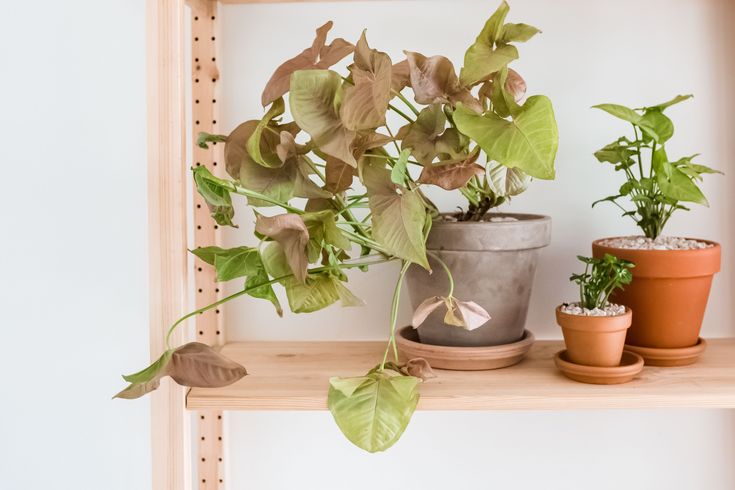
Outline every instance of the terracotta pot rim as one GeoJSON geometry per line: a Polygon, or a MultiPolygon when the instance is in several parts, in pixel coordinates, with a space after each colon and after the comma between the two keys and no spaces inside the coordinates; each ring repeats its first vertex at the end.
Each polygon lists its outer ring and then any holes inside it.
{"type": "Polygon", "coordinates": [[[593,240],[592,244],[602,249],[619,250],[635,253],[656,254],[661,255],[666,254],[672,256],[699,253],[711,253],[713,249],[721,248],[720,243],[712,240],[690,237],[679,237],[689,240],[693,240],[713,245],[712,247],[695,249],[673,250],[636,249],[615,247],[600,243],[604,241],[630,237],[629,236],[620,236],[606,237],[593,240]]]}
{"type": "Polygon", "coordinates": [[[612,316],[597,316],[577,315],[566,313],[561,311],[562,305],[558,305],[555,310],[557,322],[561,328],[571,330],[602,333],[607,332],[614,332],[628,329],[632,322],[632,310],[626,306],[623,314],[612,316]]]}

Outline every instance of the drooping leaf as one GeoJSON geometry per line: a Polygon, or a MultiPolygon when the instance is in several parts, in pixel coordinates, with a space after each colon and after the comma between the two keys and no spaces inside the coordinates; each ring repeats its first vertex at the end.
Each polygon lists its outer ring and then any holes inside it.
{"type": "Polygon", "coordinates": [[[447,311],[444,318],[444,322],[449,325],[458,326],[468,330],[473,330],[485,324],[491,318],[489,313],[482,307],[478,304],[472,301],[461,301],[454,298],[450,298],[446,303],[447,311]]]}
{"type": "Polygon", "coordinates": [[[516,117],[509,121],[491,113],[479,115],[461,105],[454,111],[454,121],[459,131],[476,141],[487,154],[489,159],[494,160],[510,168],[519,168],[530,176],[542,179],[553,179],[555,175],[554,163],[558,145],[558,131],[551,102],[546,96],[531,96],[521,107],[516,117]]]}
{"type": "Polygon", "coordinates": [[[336,225],[335,214],[331,209],[303,214],[302,218],[308,230],[309,236],[307,251],[309,262],[316,262],[322,251],[322,242],[346,251],[350,250],[351,246],[350,242],[336,225]]]}
{"type": "Polygon", "coordinates": [[[471,178],[476,175],[484,175],[485,169],[473,161],[473,159],[467,159],[465,160],[446,163],[442,162],[438,164],[429,164],[424,167],[418,179],[418,183],[436,185],[446,190],[452,190],[464,187],[471,178]]]}
{"type": "Polygon", "coordinates": [[[248,139],[246,145],[247,152],[255,162],[265,167],[272,168],[282,167],[283,163],[278,154],[271,151],[267,152],[261,152],[261,143],[263,131],[271,122],[275,118],[283,114],[285,110],[285,105],[282,98],[278,98],[272,104],[270,108],[256,126],[253,132],[248,139]]]}
{"type": "Polygon", "coordinates": [[[365,376],[354,378],[331,378],[328,396],[328,406],[338,426],[345,436],[355,445],[371,453],[386,450],[398,440],[405,430],[415,409],[419,399],[418,386],[419,379],[412,376],[390,375],[386,370],[382,372],[374,370],[365,376]]]}
{"type": "Polygon", "coordinates": [[[244,377],[247,373],[244,367],[227,358],[208,345],[197,342],[191,342],[173,350],[168,370],[168,375],[181,385],[191,387],[205,387],[210,388],[226,386],[244,377]]]}
{"type": "Polygon", "coordinates": [[[429,315],[441,305],[444,304],[445,298],[438,296],[433,296],[424,300],[415,310],[413,314],[411,324],[413,328],[418,328],[427,319],[429,315]]]}
{"type": "Polygon", "coordinates": [[[218,225],[236,227],[232,221],[234,214],[234,209],[231,201],[230,190],[228,186],[224,185],[224,181],[213,176],[207,168],[203,166],[193,168],[193,175],[197,190],[202,197],[206,202],[210,211],[210,215],[214,218],[218,225]]]}
{"type": "Polygon", "coordinates": [[[214,263],[217,275],[216,281],[228,281],[236,278],[248,276],[257,273],[260,262],[259,252],[256,248],[248,247],[237,247],[226,251],[225,253],[220,253],[215,256],[214,263]]]}
{"type": "Polygon", "coordinates": [[[283,63],[277,68],[267,83],[262,95],[261,104],[265,107],[288,92],[290,85],[290,78],[293,73],[299,70],[318,69],[324,69],[328,68],[352,52],[355,48],[352,44],[341,38],[337,38],[329,45],[325,45],[327,34],[333,24],[331,20],[317,29],[315,38],[311,47],[283,63]]]}
{"type": "Polygon", "coordinates": [[[390,172],[381,164],[372,159],[362,165],[362,179],[369,192],[369,205],[372,213],[373,231],[373,236],[387,251],[393,255],[420,265],[429,270],[423,235],[423,230],[426,217],[426,212],[423,201],[417,191],[404,189],[399,194],[397,186],[390,180],[390,172]]]}
{"type": "Polygon", "coordinates": [[[309,134],[316,145],[325,153],[343,161],[356,167],[356,161],[353,155],[352,146],[356,136],[355,132],[344,127],[340,118],[338,103],[341,97],[341,78],[338,73],[326,70],[296,71],[291,78],[291,92],[289,100],[292,114],[298,126],[309,134]]]}
{"type": "Polygon", "coordinates": [[[296,279],[300,282],[304,282],[308,264],[306,251],[306,247],[309,240],[309,233],[302,217],[296,214],[282,214],[271,217],[259,215],[257,217],[255,231],[276,241],[282,246],[287,261],[296,279]]]}
{"type": "Polygon", "coordinates": [[[338,278],[328,274],[323,273],[319,274],[309,274],[303,283],[288,279],[284,284],[291,311],[295,313],[308,313],[323,309],[340,300],[343,306],[360,306],[364,304],[343,286],[338,278]]]}
{"type": "Polygon", "coordinates": [[[385,124],[385,116],[391,96],[391,72],[392,66],[390,58],[387,54],[368,47],[364,30],[354,51],[354,63],[350,68],[353,84],[346,86],[339,114],[344,125],[349,130],[359,131],[376,128],[385,124]]]}
{"type": "Polygon", "coordinates": [[[478,100],[471,94],[469,90],[460,84],[453,65],[449,59],[443,56],[438,56],[427,57],[418,53],[405,51],[409,65],[410,79],[417,103],[424,104],[436,104],[449,103],[453,105],[461,102],[476,112],[481,112],[482,108],[478,100]]]}
{"type": "Polygon", "coordinates": [[[258,256],[256,270],[248,275],[245,285],[245,289],[251,289],[247,294],[253,297],[267,300],[272,303],[279,317],[283,317],[283,310],[271,284],[264,284],[269,281],[269,277],[265,269],[264,265],[260,256],[258,256]]]}
{"type": "Polygon", "coordinates": [[[215,134],[211,134],[204,132],[199,132],[197,139],[197,146],[204,149],[208,149],[208,143],[226,142],[228,138],[224,135],[215,134]]]}

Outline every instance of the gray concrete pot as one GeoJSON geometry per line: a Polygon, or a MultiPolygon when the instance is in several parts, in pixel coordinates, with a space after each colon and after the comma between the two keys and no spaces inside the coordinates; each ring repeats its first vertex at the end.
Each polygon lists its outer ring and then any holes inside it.
{"type": "MultiPolygon", "coordinates": [[[[443,324],[444,308],[436,309],[417,330],[421,343],[450,346],[486,346],[512,343],[520,340],[523,334],[539,249],[549,244],[551,233],[551,217],[529,214],[490,213],[489,217],[513,217],[518,221],[490,222],[463,222],[435,221],[427,241],[427,250],[436,254],[449,266],[455,281],[454,296],[463,301],[474,301],[490,312],[491,320],[481,327],[471,331],[443,324]]],[[[425,299],[432,296],[445,296],[448,291],[448,280],[440,264],[429,255],[432,274],[417,265],[411,265],[406,278],[410,297],[414,309],[425,299]]]]}

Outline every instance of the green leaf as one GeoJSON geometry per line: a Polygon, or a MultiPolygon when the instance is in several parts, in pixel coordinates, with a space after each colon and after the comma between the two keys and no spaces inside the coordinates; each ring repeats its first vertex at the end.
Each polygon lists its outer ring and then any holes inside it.
{"type": "Polygon", "coordinates": [[[158,359],[145,369],[136,373],[128,375],[123,375],[123,379],[131,384],[126,387],[112,398],[134,399],[138,398],[158,388],[160,384],[160,379],[167,375],[173,350],[166,350],[158,359]]]}
{"type": "Polygon", "coordinates": [[[265,167],[272,168],[282,167],[283,163],[278,157],[276,153],[271,151],[264,154],[261,151],[261,142],[263,130],[268,126],[273,119],[283,114],[285,110],[285,105],[282,98],[278,98],[272,104],[270,108],[259,122],[250,136],[247,140],[246,148],[248,153],[255,162],[265,167]]]}
{"type": "Polygon", "coordinates": [[[428,270],[429,266],[427,259],[423,233],[426,211],[422,198],[417,191],[402,189],[400,194],[390,178],[390,172],[381,164],[371,159],[363,165],[362,172],[363,183],[367,187],[369,195],[369,204],[372,214],[373,236],[390,254],[420,265],[428,270]]]}
{"type": "Polygon", "coordinates": [[[517,168],[509,168],[496,162],[488,162],[485,171],[487,175],[487,183],[495,195],[499,197],[512,197],[520,194],[525,191],[532,179],[521,170],[517,168]]]}
{"type": "Polygon", "coordinates": [[[227,250],[224,253],[220,253],[215,256],[214,264],[217,274],[216,281],[226,281],[237,278],[248,276],[257,272],[260,261],[258,250],[251,247],[239,247],[227,250]]]}
{"type": "Polygon", "coordinates": [[[385,116],[391,96],[391,77],[392,63],[390,58],[387,54],[368,47],[364,30],[354,52],[354,64],[349,67],[354,85],[347,85],[344,91],[344,96],[340,110],[340,118],[347,129],[356,131],[376,128],[385,125],[385,116]]]}
{"type": "Polygon", "coordinates": [[[638,127],[651,138],[658,143],[660,139],[655,129],[649,121],[643,119],[643,116],[641,115],[633,109],[617,104],[600,104],[591,107],[600,109],[618,118],[631,123],[638,127]]]}
{"type": "Polygon", "coordinates": [[[338,426],[348,440],[360,448],[372,453],[388,449],[398,440],[405,430],[417,405],[419,397],[418,386],[419,379],[412,376],[389,375],[387,371],[372,371],[368,375],[355,378],[331,378],[328,396],[328,406],[338,426]]]}
{"type": "Polygon", "coordinates": [[[309,236],[309,241],[307,245],[307,253],[309,262],[316,262],[321,253],[323,242],[343,250],[348,251],[352,248],[350,242],[336,224],[334,212],[331,209],[303,214],[302,218],[308,230],[309,236]]]}
{"type": "Polygon", "coordinates": [[[648,110],[642,117],[640,121],[641,127],[652,130],[658,137],[657,143],[663,144],[673,136],[674,130],[673,122],[659,110],[648,110]]]}
{"type": "Polygon", "coordinates": [[[511,62],[519,58],[519,54],[517,48],[512,45],[501,45],[495,48],[482,43],[475,42],[467,51],[464,58],[464,65],[460,72],[460,81],[463,86],[471,86],[488,79],[494,73],[505,67],[511,62]]]}
{"type": "Polygon", "coordinates": [[[204,166],[194,167],[193,174],[197,190],[206,202],[210,211],[211,215],[219,225],[236,227],[231,220],[234,215],[234,209],[232,205],[230,193],[231,183],[213,176],[209,170],[204,166]]]}
{"type": "Polygon", "coordinates": [[[199,132],[197,139],[197,146],[204,149],[208,149],[208,143],[226,142],[227,138],[225,135],[211,134],[204,132],[199,132]]]}
{"type": "Polygon", "coordinates": [[[551,102],[546,96],[531,96],[521,108],[516,118],[510,121],[491,113],[479,115],[461,105],[454,111],[454,121],[459,131],[476,141],[487,154],[489,159],[494,160],[510,168],[518,168],[530,176],[542,179],[553,179],[555,175],[554,163],[558,146],[558,131],[551,102]]]}
{"type": "Polygon", "coordinates": [[[343,300],[343,306],[355,306],[354,295],[345,293],[346,288],[343,287],[338,279],[328,274],[320,273],[322,274],[309,274],[303,284],[295,280],[287,280],[284,284],[291,311],[295,313],[307,313],[323,309],[339,300],[343,300]]]}
{"type": "Polygon", "coordinates": [[[656,109],[662,111],[671,106],[687,100],[693,97],[692,93],[687,95],[678,95],[672,99],[668,101],[649,107],[644,109],[656,109]]]}
{"type": "Polygon", "coordinates": [[[398,185],[405,186],[407,182],[408,178],[408,173],[407,166],[410,150],[406,149],[401,151],[398,158],[394,164],[391,170],[391,181],[398,185]]]}
{"type": "Polygon", "coordinates": [[[503,26],[502,34],[499,40],[500,43],[521,42],[525,42],[529,40],[541,31],[536,27],[523,23],[508,23],[503,26]]]}
{"type": "Polygon", "coordinates": [[[291,77],[291,92],[289,100],[292,114],[298,126],[308,133],[316,145],[325,153],[343,161],[355,167],[357,164],[352,152],[352,145],[356,137],[356,133],[344,127],[340,119],[338,103],[341,98],[341,88],[342,80],[338,73],[328,70],[307,70],[295,72],[291,77]]]}
{"type": "Polygon", "coordinates": [[[227,250],[220,247],[212,246],[207,247],[199,247],[190,251],[192,253],[203,261],[211,265],[214,265],[215,257],[219,254],[226,254],[227,250]]]}
{"type": "Polygon", "coordinates": [[[662,193],[667,197],[679,201],[692,202],[708,206],[708,201],[700,190],[689,176],[668,162],[662,162],[656,170],[656,180],[662,193]]]}
{"type": "Polygon", "coordinates": [[[414,122],[407,125],[401,128],[397,136],[401,140],[401,149],[411,149],[411,154],[419,163],[426,164],[430,163],[437,155],[437,144],[446,124],[446,116],[440,104],[432,104],[422,109],[414,122]]]}
{"type": "Polygon", "coordinates": [[[283,316],[283,310],[279,300],[274,291],[272,285],[263,285],[270,280],[260,256],[258,256],[257,266],[255,271],[248,275],[245,285],[245,289],[251,289],[251,291],[247,294],[255,298],[265,299],[271,302],[276,310],[278,316],[283,316]]]}

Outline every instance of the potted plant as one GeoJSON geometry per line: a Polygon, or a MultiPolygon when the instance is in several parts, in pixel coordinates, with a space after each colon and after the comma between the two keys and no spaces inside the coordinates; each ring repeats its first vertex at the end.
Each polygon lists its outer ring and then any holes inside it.
{"type": "MultiPolygon", "coordinates": [[[[553,177],[553,157],[556,150],[556,130],[549,100],[537,95],[519,106],[516,99],[525,84],[505,66],[518,55],[511,42],[526,40],[538,31],[524,24],[502,24],[508,6],[503,2],[468,53],[462,75],[458,78],[450,61],[442,56],[427,57],[409,52],[406,59],[394,64],[387,54],[370,47],[364,32],[355,45],[339,38],[327,43],[331,21],[318,28],[312,45],[277,67],[262,94],[265,116],[239,124],[229,135],[201,134],[197,143],[203,146],[224,142],[227,178],[219,178],[200,165],[192,169],[196,189],[209,206],[213,220],[221,226],[236,226],[232,197],[244,197],[255,212],[255,236],[250,244],[228,249],[201,247],[191,252],[215,268],[218,281],[238,280],[245,285],[240,291],[184,316],[171,326],[170,333],[189,318],[245,294],[271,302],[279,316],[283,309],[273,287],[281,286],[293,313],[309,313],[339,302],[344,306],[359,306],[364,303],[347,288],[347,271],[390,261],[401,263],[389,318],[390,334],[384,354],[372,369],[362,376],[330,379],[327,403],[340,429],[351,442],[368,451],[382,451],[396,442],[406,427],[419,399],[418,382],[431,375],[430,366],[420,358],[399,363],[395,336],[402,283],[411,264],[429,269],[426,241],[437,211],[421,189],[429,184],[458,190],[479,201],[472,210],[482,216],[491,196],[497,201],[514,192],[528,176],[553,177]],[[398,132],[389,128],[385,116],[390,110],[408,122],[398,132]],[[504,166],[487,169],[477,162],[482,151],[494,156],[504,166]],[[351,54],[349,73],[342,75],[328,68],[351,54]],[[504,181],[504,196],[485,189],[504,181]],[[420,110],[401,92],[409,87],[420,110]],[[285,120],[286,97],[293,120],[285,120]],[[469,90],[481,83],[479,99],[469,90]],[[490,170],[503,175],[492,181],[490,170]]],[[[168,348],[152,366],[124,378],[131,384],[116,396],[133,399],[156,388],[161,377],[167,375],[185,386],[221,386],[238,380],[247,372],[204,344],[194,343],[178,348],[167,343],[168,348]]],[[[488,313],[473,301],[461,301],[451,291],[445,302],[455,324],[471,329],[487,321],[488,313]]]]}
{"type": "Polygon", "coordinates": [[[623,173],[625,180],[617,193],[593,203],[610,202],[621,208],[623,215],[631,218],[643,232],[643,236],[606,238],[594,241],[592,247],[595,258],[612,254],[636,264],[633,274],[635,279],[629,288],[613,293],[612,300],[630,307],[634,312],[633,323],[627,334],[628,349],[638,351],[649,364],[684,364],[694,362],[705,345],[698,338],[713,276],[720,269],[721,251],[719,244],[707,240],[663,236],[662,231],[674,212],[688,209],[683,203],[709,204],[697,184],[704,174],[721,173],[708,167],[694,162],[696,155],[673,159],[667,155],[665,145],[674,133],[673,122],[663,113],[667,108],[689,99],[692,95],[680,95],[664,103],[635,109],[615,104],[603,104],[594,106],[632,125],[633,136],[619,138],[594,154],[600,162],[611,164],[616,171],[623,173]]]}
{"type": "MultiPolygon", "coordinates": [[[[472,46],[466,51],[458,82],[461,87],[479,86],[480,109],[464,103],[455,108],[451,100],[440,100],[444,110],[432,105],[418,113],[417,122],[403,128],[399,134],[405,135],[401,146],[410,148],[411,155],[425,166],[420,181],[457,191],[468,201],[464,211],[435,215],[427,240],[429,268],[410,267],[407,277],[409,292],[414,307],[419,313],[412,322],[422,343],[446,346],[492,346],[517,342],[522,340],[539,249],[550,243],[551,219],[542,215],[495,213],[491,211],[524,191],[532,178],[553,179],[555,175],[554,163],[558,144],[558,132],[550,99],[541,95],[530,96],[520,105],[526,91],[526,82],[508,64],[519,57],[514,43],[527,41],[540,31],[526,24],[504,23],[510,7],[504,2],[486,23],[472,46]],[[471,299],[492,316],[486,323],[464,324],[440,306],[445,303],[451,311],[452,294],[471,299]],[[460,174],[457,157],[447,150],[449,140],[464,143],[467,155],[460,174]],[[418,134],[431,136],[432,140],[418,139],[418,134]],[[428,275],[435,269],[443,270],[447,273],[428,275]]],[[[423,57],[409,56],[414,92],[421,81],[422,71],[417,68],[429,65],[423,57]]],[[[434,65],[454,74],[448,61],[433,56],[434,65]]],[[[418,102],[431,102],[431,98],[418,91],[416,97],[418,102]]]]}
{"type": "Polygon", "coordinates": [[[601,258],[578,257],[585,265],[584,273],[574,274],[569,278],[579,286],[579,301],[574,303],[564,303],[556,308],[556,321],[561,326],[566,346],[567,359],[576,364],[589,366],[612,367],[619,365],[623,351],[626,333],[631,324],[632,314],[630,308],[609,302],[609,296],[616,290],[631,282],[632,276],[630,269],[635,266],[630,262],[608,254],[601,258]]]}

